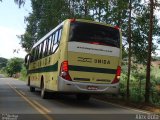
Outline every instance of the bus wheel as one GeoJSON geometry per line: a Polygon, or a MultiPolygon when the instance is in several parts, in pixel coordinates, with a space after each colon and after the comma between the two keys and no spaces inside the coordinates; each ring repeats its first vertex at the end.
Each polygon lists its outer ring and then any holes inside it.
{"type": "Polygon", "coordinates": [[[35,87],[30,86],[30,92],[35,92],[35,87]]]}
{"type": "Polygon", "coordinates": [[[77,94],[76,97],[78,100],[89,100],[91,96],[90,94],[77,94]]]}
{"type": "Polygon", "coordinates": [[[30,77],[28,77],[28,81],[27,86],[30,86],[30,77]]]}
{"type": "Polygon", "coordinates": [[[42,81],[41,92],[41,97],[42,99],[46,99],[47,97],[47,92],[46,92],[44,87],[44,83],[42,81]]]}

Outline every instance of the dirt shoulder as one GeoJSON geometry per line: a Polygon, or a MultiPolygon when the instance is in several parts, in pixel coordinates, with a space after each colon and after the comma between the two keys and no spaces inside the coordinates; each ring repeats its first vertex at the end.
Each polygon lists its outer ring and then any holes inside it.
{"type": "Polygon", "coordinates": [[[127,107],[129,107],[142,110],[149,111],[147,112],[152,112],[156,114],[160,114],[160,106],[153,105],[151,104],[141,103],[137,103],[133,102],[118,98],[105,96],[99,95],[98,96],[96,95],[92,97],[94,97],[94,98],[102,100],[108,102],[116,104],[127,107]]]}

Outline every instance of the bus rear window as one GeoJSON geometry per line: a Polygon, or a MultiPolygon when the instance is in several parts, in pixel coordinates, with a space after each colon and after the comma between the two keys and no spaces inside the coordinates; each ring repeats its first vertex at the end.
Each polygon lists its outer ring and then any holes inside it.
{"type": "Polygon", "coordinates": [[[72,22],[70,28],[70,36],[69,41],[74,41],[88,43],[92,44],[103,45],[117,47],[119,48],[120,46],[120,37],[119,30],[114,28],[102,25],[95,24],[91,23],[77,22],[72,22]]]}

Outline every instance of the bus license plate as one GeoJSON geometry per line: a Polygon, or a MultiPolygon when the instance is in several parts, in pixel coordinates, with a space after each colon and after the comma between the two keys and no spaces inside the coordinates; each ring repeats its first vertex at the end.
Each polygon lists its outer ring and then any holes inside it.
{"type": "Polygon", "coordinates": [[[97,90],[99,88],[96,86],[87,86],[87,89],[90,90],[97,90]]]}

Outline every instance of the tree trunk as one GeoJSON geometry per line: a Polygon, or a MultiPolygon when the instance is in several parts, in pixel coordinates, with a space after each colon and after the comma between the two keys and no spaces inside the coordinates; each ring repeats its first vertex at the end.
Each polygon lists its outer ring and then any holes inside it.
{"type": "Polygon", "coordinates": [[[129,46],[128,50],[129,48],[128,59],[128,74],[127,78],[128,76],[127,83],[127,100],[129,100],[130,94],[129,86],[130,78],[131,64],[131,17],[132,5],[131,7],[132,2],[133,1],[129,0],[129,15],[128,28],[128,42],[129,46]]]}
{"type": "Polygon", "coordinates": [[[75,10],[76,12],[75,7],[75,0],[72,0],[73,4],[72,6],[73,10],[73,18],[75,18],[75,10]]]}
{"type": "Polygon", "coordinates": [[[153,0],[150,0],[150,25],[148,26],[150,26],[149,30],[148,45],[148,49],[147,64],[146,77],[146,81],[145,96],[145,102],[148,103],[149,103],[150,95],[150,86],[151,88],[150,83],[150,74],[151,60],[151,55],[152,45],[152,41],[153,27],[153,8],[154,4],[153,0]]]}
{"type": "Polygon", "coordinates": [[[139,82],[140,82],[139,86],[140,90],[140,101],[141,99],[142,90],[141,92],[142,83],[142,80],[140,78],[139,82]]]}
{"type": "Polygon", "coordinates": [[[71,2],[72,1],[68,0],[68,3],[69,7],[68,5],[69,11],[69,17],[71,17],[71,2]]]}
{"type": "Polygon", "coordinates": [[[84,16],[87,17],[88,15],[88,6],[87,2],[89,1],[85,0],[84,3],[84,16]]]}

